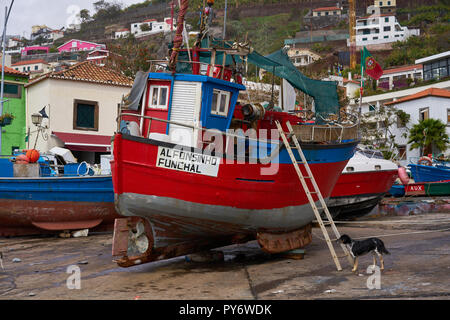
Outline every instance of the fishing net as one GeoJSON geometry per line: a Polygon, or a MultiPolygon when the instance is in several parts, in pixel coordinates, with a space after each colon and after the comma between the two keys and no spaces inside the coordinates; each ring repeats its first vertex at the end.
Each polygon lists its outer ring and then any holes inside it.
{"type": "MultiPolygon", "coordinates": [[[[310,79],[299,71],[291,62],[288,56],[282,49],[264,57],[255,51],[248,55],[248,62],[276,75],[278,77],[285,79],[295,88],[310,96],[314,99],[315,105],[316,123],[320,124],[325,123],[329,116],[338,114],[339,110],[339,99],[337,89],[337,85],[335,82],[310,79]]],[[[181,51],[179,55],[179,62],[177,68],[177,73],[192,73],[192,68],[189,62],[189,57],[187,51],[181,51]]],[[[205,43],[206,45],[201,47],[221,47],[230,48],[230,45],[221,40],[213,39],[209,45],[205,43]]],[[[240,56],[234,55],[227,55],[225,64],[228,66],[237,63],[242,63],[240,56]]],[[[200,62],[208,64],[211,59],[211,52],[200,52],[200,62]]],[[[223,56],[223,52],[216,52],[216,64],[222,64],[223,56]]]]}

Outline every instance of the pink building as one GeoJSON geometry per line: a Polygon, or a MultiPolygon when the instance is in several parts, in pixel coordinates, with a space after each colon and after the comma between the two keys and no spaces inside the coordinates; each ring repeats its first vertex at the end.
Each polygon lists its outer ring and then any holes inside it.
{"type": "Polygon", "coordinates": [[[106,49],[106,45],[102,44],[99,44],[91,42],[74,39],[73,39],[58,47],[58,49],[60,53],[65,52],[69,52],[88,51],[92,51],[98,49],[106,49]]]}
{"type": "Polygon", "coordinates": [[[23,56],[27,56],[37,54],[48,54],[50,49],[49,47],[36,46],[32,46],[30,47],[26,47],[21,50],[21,55],[23,56]]]}

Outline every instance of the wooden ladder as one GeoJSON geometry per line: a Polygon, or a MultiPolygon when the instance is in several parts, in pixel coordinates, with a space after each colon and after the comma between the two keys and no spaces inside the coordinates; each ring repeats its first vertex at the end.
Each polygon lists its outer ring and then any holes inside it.
{"type": "MultiPolygon", "coordinates": [[[[312,172],[291,125],[289,121],[285,123],[289,131],[289,136],[286,135],[279,121],[275,121],[275,122],[284,144],[289,154],[302,186],[306,194],[324,236],[329,249],[338,271],[342,271],[342,268],[331,241],[326,228],[320,214],[320,210],[324,210],[333,231],[338,240],[341,236],[335,224],[324,199],[315,179],[312,172]],[[296,149],[302,161],[297,161],[292,150],[292,149],[296,149]],[[321,207],[318,208],[312,196],[316,195],[320,202],[321,207]],[[307,175],[304,176],[298,164],[303,164],[306,170],[307,175]],[[306,182],[307,179],[310,180],[314,190],[311,190],[306,182]],[[291,147],[289,141],[291,138],[294,143],[295,147],[291,147]]],[[[353,259],[350,255],[346,246],[341,243],[341,246],[350,264],[353,265],[353,259]]]]}

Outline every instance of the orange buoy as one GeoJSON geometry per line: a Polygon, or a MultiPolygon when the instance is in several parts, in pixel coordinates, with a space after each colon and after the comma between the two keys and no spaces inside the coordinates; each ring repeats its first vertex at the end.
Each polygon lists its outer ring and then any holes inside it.
{"type": "Polygon", "coordinates": [[[31,161],[30,160],[27,156],[22,154],[22,155],[17,156],[15,162],[17,164],[27,164],[31,161]]]}
{"type": "Polygon", "coordinates": [[[408,185],[410,180],[406,170],[404,167],[399,167],[398,169],[398,173],[400,180],[401,181],[403,185],[408,185]]]}
{"type": "Polygon", "coordinates": [[[38,162],[39,158],[40,158],[40,154],[37,150],[33,149],[27,151],[26,155],[29,159],[30,163],[34,163],[38,162]]]}

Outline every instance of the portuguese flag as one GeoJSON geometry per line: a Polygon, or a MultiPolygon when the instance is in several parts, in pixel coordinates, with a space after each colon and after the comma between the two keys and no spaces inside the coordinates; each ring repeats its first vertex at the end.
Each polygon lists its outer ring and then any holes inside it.
{"type": "Polygon", "coordinates": [[[379,80],[383,74],[383,70],[380,65],[376,61],[367,49],[364,47],[361,54],[362,59],[361,60],[361,64],[363,68],[363,71],[369,75],[371,77],[376,80],[379,80]]]}

